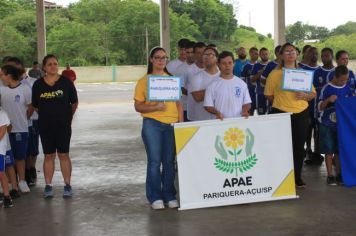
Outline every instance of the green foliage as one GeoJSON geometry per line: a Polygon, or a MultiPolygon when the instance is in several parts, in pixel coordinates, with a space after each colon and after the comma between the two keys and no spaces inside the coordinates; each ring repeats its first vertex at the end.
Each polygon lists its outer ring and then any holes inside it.
{"type": "Polygon", "coordinates": [[[214,164],[217,169],[223,172],[232,174],[233,172],[238,170],[241,173],[245,172],[249,170],[256,165],[258,159],[256,158],[256,154],[253,154],[244,160],[236,162],[233,162],[225,161],[221,159],[215,158],[215,160],[214,164]]]}
{"type": "Polygon", "coordinates": [[[299,43],[305,40],[309,40],[313,39],[323,41],[328,37],[330,33],[328,29],[325,27],[321,27],[313,25],[305,24],[304,24],[300,21],[298,21],[292,25],[288,25],[286,28],[286,40],[289,42],[295,43],[299,43]]]}
{"type": "Polygon", "coordinates": [[[331,34],[332,36],[339,35],[350,35],[356,33],[356,22],[352,22],[350,21],[343,25],[338,26],[338,27],[333,30],[332,30],[331,34]]]}
{"type": "Polygon", "coordinates": [[[180,15],[185,13],[189,14],[191,18],[196,24],[200,26],[200,30],[204,39],[200,40],[206,40],[210,41],[216,39],[229,39],[234,32],[237,25],[237,22],[234,15],[234,10],[232,4],[226,4],[221,1],[217,0],[201,0],[183,1],[175,0],[170,2],[170,6],[173,11],[180,15]]]}

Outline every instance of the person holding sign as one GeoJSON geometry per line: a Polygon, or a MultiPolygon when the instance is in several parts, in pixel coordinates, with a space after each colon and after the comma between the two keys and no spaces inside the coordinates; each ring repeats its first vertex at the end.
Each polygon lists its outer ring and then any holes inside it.
{"type": "Polygon", "coordinates": [[[302,188],[306,185],[302,179],[301,175],[304,157],[304,144],[306,140],[307,130],[309,124],[308,101],[314,99],[316,95],[315,90],[312,86],[313,73],[308,74],[301,70],[297,70],[297,51],[295,46],[289,43],[285,43],[281,48],[280,53],[282,57],[280,65],[270,73],[267,79],[264,93],[269,101],[272,103],[272,113],[283,113],[287,112],[292,113],[291,118],[294,167],[296,186],[302,188]],[[287,88],[286,84],[290,85],[287,88]]]}
{"type": "Polygon", "coordinates": [[[149,77],[159,77],[172,75],[166,70],[167,56],[165,50],[160,47],[154,47],[150,53],[147,74],[142,77],[138,82],[135,89],[134,102],[135,110],[141,114],[143,118],[142,137],[145,147],[148,161],[147,165],[146,188],[146,196],[151,205],[152,209],[161,209],[165,208],[164,203],[168,204],[168,208],[177,208],[178,206],[174,184],[175,173],[174,168],[175,148],[174,131],[172,123],[183,122],[183,110],[178,98],[176,101],[150,100],[149,94],[150,94],[148,83],[149,77]],[[160,170],[162,164],[162,172],[160,170]]]}

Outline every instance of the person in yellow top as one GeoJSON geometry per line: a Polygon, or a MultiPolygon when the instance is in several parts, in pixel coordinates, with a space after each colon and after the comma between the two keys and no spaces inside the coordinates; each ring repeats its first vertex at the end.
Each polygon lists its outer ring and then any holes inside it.
{"type": "Polygon", "coordinates": [[[154,102],[148,101],[148,75],[163,76],[168,76],[172,75],[166,70],[167,58],[165,50],[160,47],[154,47],[150,53],[147,74],[137,82],[134,98],[135,104],[135,110],[143,116],[142,137],[145,147],[148,161],[147,164],[146,189],[146,196],[151,205],[152,209],[163,209],[165,203],[170,208],[177,208],[178,204],[176,197],[176,191],[174,185],[175,172],[174,169],[175,147],[174,131],[171,123],[183,122],[183,110],[179,101],[175,102],[170,101],[164,102],[154,102]]]}
{"type": "Polygon", "coordinates": [[[297,51],[295,46],[289,43],[285,43],[281,48],[280,52],[282,59],[278,67],[270,73],[267,79],[264,93],[267,98],[272,104],[272,109],[271,114],[288,112],[292,113],[291,118],[293,151],[294,167],[295,179],[296,187],[304,188],[306,184],[302,179],[301,175],[304,157],[305,155],[304,144],[306,140],[307,130],[309,124],[308,101],[314,99],[316,95],[314,87],[310,93],[302,92],[287,91],[282,89],[283,71],[285,69],[294,69],[298,68],[297,61],[297,51]]]}

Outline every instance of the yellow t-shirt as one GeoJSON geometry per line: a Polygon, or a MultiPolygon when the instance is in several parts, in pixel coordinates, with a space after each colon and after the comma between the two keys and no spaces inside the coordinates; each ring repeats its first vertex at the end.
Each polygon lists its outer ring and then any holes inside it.
{"type": "MultiPolygon", "coordinates": [[[[276,69],[271,72],[267,78],[264,93],[267,96],[274,96],[272,107],[273,107],[286,112],[299,113],[305,110],[308,106],[308,102],[304,100],[300,100],[296,99],[296,92],[282,90],[283,73],[282,69],[276,69]]],[[[315,88],[313,86],[311,91],[315,92],[315,88]]]]}
{"type": "MultiPolygon", "coordinates": [[[[166,107],[166,111],[158,111],[140,114],[144,117],[149,118],[151,118],[157,120],[163,123],[169,124],[178,122],[178,111],[177,107],[176,102],[165,102],[166,107]]],[[[155,104],[158,102],[151,102],[147,101],[148,97],[148,75],[146,74],[137,82],[135,90],[134,100],[141,102],[145,102],[145,104],[155,104]]],[[[169,75],[164,75],[167,76],[169,75]]]]}

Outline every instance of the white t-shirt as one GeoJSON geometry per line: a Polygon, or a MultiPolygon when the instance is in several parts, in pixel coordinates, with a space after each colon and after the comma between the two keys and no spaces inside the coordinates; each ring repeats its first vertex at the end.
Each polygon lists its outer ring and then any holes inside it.
{"type": "Polygon", "coordinates": [[[211,84],[207,89],[205,95],[204,106],[215,107],[223,116],[225,118],[241,117],[242,107],[243,105],[251,103],[251,100],[246,82],[235,76],[233,78],[228,80],[221,78],[217,81],[211,84]]]}
{"type": "MultiPolygon", "coordinates": [[[[193,77],[195,78],[191,81],[190,88],[190,93],[197,91],[205,90],[208,86],[214,82],[219,80],[220,75],[220,71],[219,71],[215,74],[211,75],[204,70],[199,72],[193,77]]],[[[188,115],[190,116],[190,120],[196,121],[201,120],[205,120],[214,119],[214,115],[208,112],[204,109],[204,101],[198,102],[196,102],[192,96],[193,99],[192,108],[193,109],[189,110],[188,115]]]]}
{"type": "MultiPolygon", "coordinates": [[[[186,71],[188,70],[189,66],[186,62],[177,67],[175,76],[177,76],[181,78],[181,84],[183,88],[185,83],[184,80],[184,76],[186,71]]],[[[187,108],[187,96],[183,94],[182,93],[181,102],[183,106],[183,108],[186,112],[187,108]]]]}
{"type": "Polygon", "coordinates": [[[199,68],[195,63],[191,65],[190,64],[184,75],[184,87],[187,91],[187,117],[190,121],[192,117],[190,117],[189,112],[189,110],[192,110],[194,105],[193,103],[195,102],[191,94],[191,85],[195,75],[199,72],[204,70],[204,68],[199,68]]]}
{"type": "MultiPolygon", "coordinates": [[[[34,78],[31,77],[27,75],[21,80],[21,83],[23,83],[28,86],[31,90],[31,95],[32,93],[32,89],[34,82],[38,79],[34,78]]],[[[30,118],[29,122],[29,126],[32,126],[32,120],[38,120],[38,114],[35,110],[30,118]]]]}
{"type": "MultiPolygon", "coordinates": [[[[0,153],[1,155],[5,155],[9,145],[9,140],[8,135],[6,130],[4,137],[0,139],[0,153]]],[[[6,125],[6,126],[10,125],[10,121],[8,116],[6,112],[4,110],[0,109],[0,127],[6,125]]]]}
{"type": "Polygon", "coordinates": [[[168,71],[169,72],[173,75],[177,75],[177,68],[185,62],[183,61],[182,61],[177,58],[178,59],[175,59],[169,62],[166,67],[168,71]]]}
{"type": "Polygon", "coordinates": [[[11,133],[24,132],[28,132],[28,128],[27,111],[28,105],[31,104],[31,89],[26,85],[20,83],[16,88],[0,87],[0,95],[2,108],[6,111],[9,117],[12,127],[11,133]]]}

